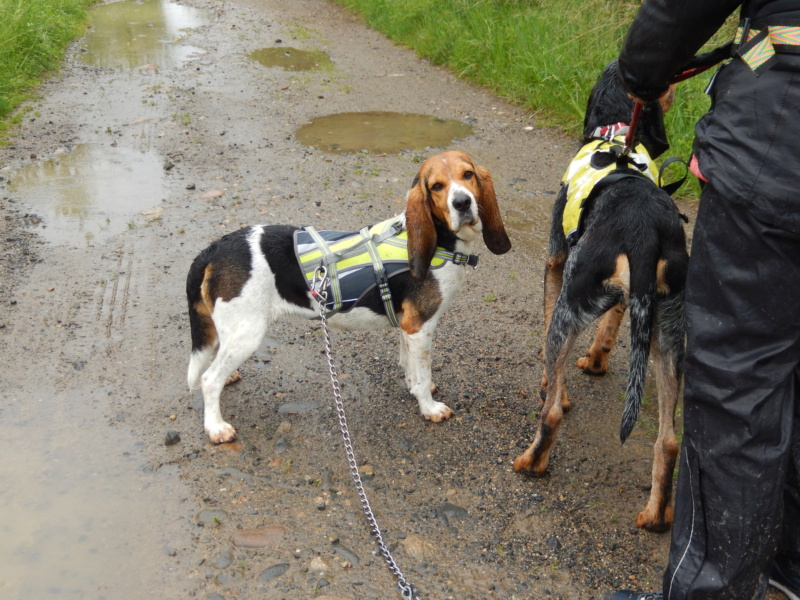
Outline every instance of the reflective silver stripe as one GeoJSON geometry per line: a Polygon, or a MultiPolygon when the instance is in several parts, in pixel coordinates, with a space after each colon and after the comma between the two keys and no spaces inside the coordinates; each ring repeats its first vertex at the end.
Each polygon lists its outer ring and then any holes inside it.
{"type": "MultiPolygon", "coordinates": [[[[366,245],[374,270],[379,294],[384,306],[385,312],[388,319],[393,327],[397,327],[399,324],[393,305],[391,293],[386,272],[374,242],[371,237],[366,245]]],[[[369,229],[366,228],[361,231],[361,235],[368,235],[369,229]]]]}
{"type": "Polygon", "coordinates": [[[688,553],[691,546],[694,534],[696,509],[695,505],[694,490],[694,485],[691,466],[689,462],[688,452],[683,452],[686,459],[686,467],[689,479],[690,495],[692,499],[692,524],[688,542],[684,551],[679,561],[674,570],[671,578],[667,600],[671,599],[675,579],[682,564],[688,553]]]}
{"type": "Polygon", "coordinates": [[[327,269],[328,275],[333,293],[333,306],[329,312],[331,314],[336,312],[342,307],[342,301],[336,266],[336,260],[329,260],[335,256],[331,251],[326,242],[311,225],[305,228],[314,240],[323,256],[322,263],[327,269]]]}

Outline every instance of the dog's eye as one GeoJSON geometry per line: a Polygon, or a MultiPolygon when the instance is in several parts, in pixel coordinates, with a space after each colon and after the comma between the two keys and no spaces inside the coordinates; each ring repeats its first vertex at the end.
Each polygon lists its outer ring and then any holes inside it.
{"type": "Polygon", "coordinates": [[[436,182],[431,185],[430,188],[433,191],[440,191],[444,188],[444,184],[440,183],[441,182],[436,182]]]}
{"type": "Polygon", "coordinates": [[[470,170],[464,171],[463,178],[467,180],[471,179],[474,175],[474,172],[470,170]]]}

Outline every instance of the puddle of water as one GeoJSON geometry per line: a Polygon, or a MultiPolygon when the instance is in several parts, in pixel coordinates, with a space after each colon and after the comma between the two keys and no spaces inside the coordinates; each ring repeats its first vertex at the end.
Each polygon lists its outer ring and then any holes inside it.
{"type": "Polygon", "coordinates": [[[172,511],[176,503],[168,498],[183,495],[176,468],[165,467],[155,472],[147,468],[139,441],[121,428],[111,427],[95,409],[99,390],[82,389],[60,394],[52,390],[2,396],[4,443],[13,450],[0,464],[0,514],[0,566],[0,597],[11,600],[40,599],[80,600],[105,598],[184,597],[181,583],[171,571],[176,559],[166,556],[165,547],[186,548],[189,536],[188,529],[172,511]]]}
{"type": "Polygon", "coordinates": [[[269,67],[278,67],[285,70],[296,71],[305,71],[325,68],[332,65],[330,58],[325,52],[319,51],[315,51],[301,50],[289,47],[276,47],[256,50],[247,55],[249,59],[255,61],[264,66],[269,67]]]}
{"type": "Polygon", "coordinates": [[[419,150],[430,146],[439,147],[448,145],[454,140],[472,136],[473,130],[469,125],[457,120],[448,120],[428,115],[372,111],[368,112],[342,113],[320,117],[299,128],[296,133],[296,138],[303,144],[329,153],[348,153],[366,150],[372,153],[394,154],[406,149],[419,150]]]}
{"type": "Polygon", "coordinates": [[[87,64],[102,67],[130,69],[146,65],[153,65],[161,67],[176,67],[194,57],[206,53],[202,49],[177,43],[185,30],[200,27],[210,22],[211,14],[207,11],[162,0],[140,0],[119,2],[95,6],[88,11],[91,29],[82,40],[80,59],[87,64]]]}
{"type": "Polygon", "coordinates": [[[158,207],[165,193],[163,163],[155,153],[81,143],[68,153],[30,164],[10,173],[8,189],[17,194],[20,200],[44,219],[44,227],[39,231],[47,240],[57,244],[74,244],[81,241],[103,241],[126,230],[133,221],[133,217],[143,210],[158,207]]]}
{"type": "Polygon", "coordinates": [[[552,210],[551,206],[541,203],[533,203],[524,210],[512,208],[505,211],[504,223],[516,249],[532,252],[537,257],[541,254],[546,254],[549,241],[549,226],[552,210]],[[548,224],[543,228],[542,223],[548,224]]]}

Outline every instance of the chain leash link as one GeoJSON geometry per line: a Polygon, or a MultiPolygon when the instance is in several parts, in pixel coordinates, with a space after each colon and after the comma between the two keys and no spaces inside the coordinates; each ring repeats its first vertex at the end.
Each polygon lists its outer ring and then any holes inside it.
{"type": "Polygon", "coordinates": [[[421,600],[412,584],[408,582],[396,563],[384,541],[379,527],[366,495],[355,457],[346,416],[332,350],[331,338],[327,324],[326,308],[328,278],[327,271],[324,266],[319,266],[315,272],[312,287],[312,294],[317,300],[319,304],[319,311],[324,337],[325,349],[331,380],[335,405],[344,447],[351,475],[357,491],[361,505],[379,549],[389,569],[398,581],[397,586],[403,599],[421,600]]]}

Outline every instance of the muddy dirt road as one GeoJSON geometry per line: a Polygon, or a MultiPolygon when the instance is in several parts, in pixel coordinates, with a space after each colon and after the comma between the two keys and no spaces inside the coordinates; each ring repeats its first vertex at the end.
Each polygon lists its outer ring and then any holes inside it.
{"type": "MultiPolygon", "coordinates": [[[[537,481],[512,473],[512,460],[532,439],[540,374],[541,280],[550,208],[575,141],[537,124],[534,117],[452,76],[361,25],[357,18],[321,0],[147,0],[130,6],[157,14],[113,18],[97,13],[93,35],[72,47],[65,69],[45,85],[12,147],[0,153],[2,252],[0,271],[0,351],[3,357],[0,413],[6,456],[0,467],[0,596],[6,598],[113,599],[148,598],[384,600],[399,597],[371,538],[347,469],[333,410],[318,324],[281,324],[242,370],[243,380],[223,393],[223,413],[240,431],[238,443],[211,446],[203,432],[201,398],[186,390],[185,373],[190,347],[184,292],[186,271],[193,257],[214,238],[252,222],[306,224],[351,231],[397,214],[420,161],[445,147],[464,149],[492,172],[514,249],[502,257],[482,250],[481,263],[437,331],[433,374],[455,417],[441,425],[423,421],[399,374],[395,335],[334,333],[334,344],[354,446],[379,525],[402,571],[426,599],[545,598],[590,599],[611,585],[653,589],[660,579],[668,537],[637,531],[632,522],[646,500],[656,416],[651,407],[624,448],[616,441],[628,358],[624,342],[604,380],[570,373],[574,408],[565,421],[548,476],[537,481]],[[358,111],[410,113],[468,125],[472,132],[453,141],[432,141],[398,152],[361,141],[365,151],[334,153],[300,143],[294,133],[316,117],[358,111]],[[252,60],[251,52],[274,48],[321,51],[331,65],[301,72],[252,60]],[[164,27],[147,55],[136,46],[157,23],[164,27]],[[123,43],[114,23],[134,34],[123,43]]],[[[344,146],[355,129],[346,126],[332,142],[344,146]]]]}

